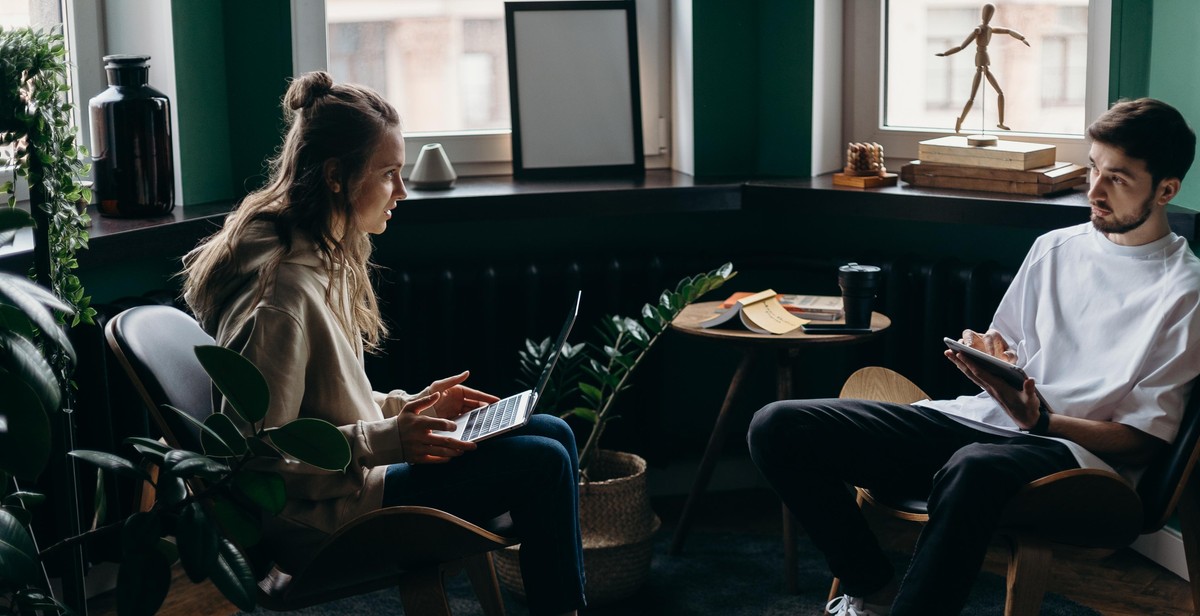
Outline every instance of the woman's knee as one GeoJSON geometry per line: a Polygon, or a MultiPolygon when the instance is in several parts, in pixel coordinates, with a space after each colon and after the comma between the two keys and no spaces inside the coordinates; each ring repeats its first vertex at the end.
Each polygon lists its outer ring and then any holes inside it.
{"type": "Polygon", "coordinates": [[[574,433],[569,424],[557,416],[546,414],[537,414],[530,418],[525,430],[527,434],[546,437],[561,443],[565,449],[572,450],[576,449],[576,443],[574,433]]]}

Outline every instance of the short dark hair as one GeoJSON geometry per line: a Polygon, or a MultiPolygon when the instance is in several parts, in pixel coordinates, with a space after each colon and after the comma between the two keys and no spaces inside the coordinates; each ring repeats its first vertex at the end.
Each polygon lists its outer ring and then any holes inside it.
{"type": "Polygon", "coordinates": [[[1092,140],[1120,148],[1128,156],[1144,161],[1155,185],[1164,178],[1177,178],[1182,180],[1191,166],[1195,155],[1196,135],[1178,110],[1166,103],[1152,98],[1141,98],[1134,100],[1120,100],[1088,127],[1087,136],[1092,140]]]}

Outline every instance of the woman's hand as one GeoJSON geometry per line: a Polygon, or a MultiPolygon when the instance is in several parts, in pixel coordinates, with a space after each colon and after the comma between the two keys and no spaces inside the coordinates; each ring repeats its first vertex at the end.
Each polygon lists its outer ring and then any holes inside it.
{"type": "Polygon", "coordinates": [[[435,381],[421,392],[422,396],[440,394],[439,398],[428,407],[434,416],[446,419],[453,419],[471,410],[496,402],[500,399],[493,395],[462,385],[469,376],[469,371],[465,371],[457,375],[435,381]]]}
{"type": "Polygon", "coordinates": [[[460,440],[434,433],[434,431],[454,431],[457,425],[451,420],[421,413],[433,407],[434,409],[444,396],[439,392],[423,396],[411,401],[396,418],[403,454],[404,461],[413,464],[444,463],[478,447],[475,443],[460,440]]]}

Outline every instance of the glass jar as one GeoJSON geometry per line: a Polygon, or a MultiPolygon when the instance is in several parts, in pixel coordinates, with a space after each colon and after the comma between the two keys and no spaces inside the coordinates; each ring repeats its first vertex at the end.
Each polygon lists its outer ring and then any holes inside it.
{"type": "Polygon", "coordinates": [[[174,171],[170,105],[168,97],[148,85],[149,55],[110,55],[104,57],[108,88],[90,100],[89,105],[92,132],[91,145],[95,181],[94,193],[101,215],[115,217],[142,217],[162,215],[171,212],[174,206],[174,171]]]}

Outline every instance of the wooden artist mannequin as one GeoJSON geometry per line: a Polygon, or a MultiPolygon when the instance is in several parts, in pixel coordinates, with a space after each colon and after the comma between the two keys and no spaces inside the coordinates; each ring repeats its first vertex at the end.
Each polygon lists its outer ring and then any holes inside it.
{"type": "Polygon", "coordinates": [[[973,104],[979,88],[981,76],[985,76],[997,93],[998,128],[1010,130],[1004,123],[1004,94],[993,75],[989,69],[990,59],[987,52],[987,48],[993,34],[1008,34],[1028,46],[1028,42],[1022,34],[1009,28],[988,26],[995,12],[995,6],[989,2],[983,6],[981,11],[982,23],[976,27],[961,44],[936,55],[942,57],[952,55],[966,48],[972,41],[976,41],[976,53],[975,58],[976,72],[972,82],[970,97],[956,121],[955,132],[960,132],[961,127],[973,104]]]}

